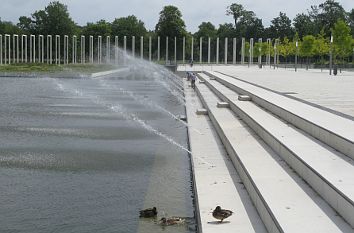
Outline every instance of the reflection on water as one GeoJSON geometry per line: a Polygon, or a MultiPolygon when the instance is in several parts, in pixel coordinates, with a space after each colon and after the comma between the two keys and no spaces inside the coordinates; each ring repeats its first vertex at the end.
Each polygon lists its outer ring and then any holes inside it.
{"type": "Polygon", "coordinates": [[[184,114],[184,107],[174,93],[170,93],[168,88],[150,77],[136,74],[133,78],[125,77],[113,77],[102,80],[92,79],[52,79],[0,78],[0,204],[0,232],[175,232],[195,232],[193,209],[193,193],[191,189],[190,164],[188,153],[180,149],[176,144],[187,149],[186,129],[184,125],[174,119],[170,114],[184,114]],[[183,216],[192,218],[188,225],[163,228],[153,220],[138,219],[138,210],[156,205],[160,216],[183,216]],[[107,106],[121,106],[125,113],[142,121],[137,122],[107,108],[107,106]],[[156,132],[161,133],[177,144],[171,143],[156,132]],[[145,104],[140,98],[146,98],[149,104],[145,104]],[[57,82],[64,86],[58,88],[57,82]],[[148,128],[141,127],[144,123],[148,128]],[[74,90],[79,91],[79,96],[74,90]]]}

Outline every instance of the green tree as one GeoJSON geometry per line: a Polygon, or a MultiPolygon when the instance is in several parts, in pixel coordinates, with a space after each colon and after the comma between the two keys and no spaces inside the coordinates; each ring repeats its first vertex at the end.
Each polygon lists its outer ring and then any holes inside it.
{"type": "Polygon", "coordinates": [[[242,5],[234,3],[227,7],[226,15],[232,15],[234,19],[235,28],[237,29],[237,27],[241,18],[245,16],[246,11],[242,5]]]}
{"type": "Polygon", "coordinates": [[[351,28],[352,36],[354,36],[354,7],[349,13],[348,11],[349,24],[351,28]]]}
{"type": "Polygon", "coordinates": [[[146,29],[143,21],[137,19],[137,17],[133,15],[132,15],[125,17],[117,18],[113,21],[111,25],[112,31],[112,35],[121,37],[125,36],[129,37],[134,36],[138,37],[146,35],[147,31],[146,29]]]}
{"type": "Polygon", "coordinates": [[[17,25],[24,33],[29,34],[35,34],[35,26],[36,26],[34,21],[29,17],[23,16],[22,15],[19,19],[19,23],[17,25]]]}
{"type": "MultiPolygon", "coordinates": [[[[225,53],[224,44],[225,38],[228,38],[230,43],[233,37],[236,37],[236,32],[233,26],[233,24],[229,23],[223,23],[225,24],[220,24],[218,29],[217,31],[217,35],[220,39],[220,47],[219,54],[222,61],[225,57],[225,53]]],[[[228,56],[231,56],[232,52],[232,50],[230,49],[228,49],[228,56]]]]}
{"type": "Polygon", "coordinates": [[[310,68],[309,67],[309,58],[313,56],[314,48],[315,37],[311,35],[308,35],[303,37],[302,42],[300,48],[300,55],[307,58],[307,64],[306,69],[310,68]]]}
{"type": "MultiPolygon", "coordinates": [[[[131,48],[132,40],[132,36],[136,36],[135,42],[135,46],[137,49],[140,45],[140,37],[143,36],[145,37],[147,35],[147,31],[145,27],[144,22],[140,20],[135,16],[131,15],[126,17],[117,18],[112,22],[111,26],[112,32],[112,36],[117,36],[121,39],[119,39],[121,46],[123,45],[123,37],[127,35],[127,44],[128,48],[131,48]]],[[[147,49],[146,45],[145,48],[147,49]]]]}
{"type": "Polygon", "coordinates": [[[229,6],[228,7],[226,13],[228,15],[232,15],[234,19],[235,26],[236,32],[236,37],[240,37],[251,38],[251,37],[256,38],[262,37],[264,31],[264,27],[262,23],[262,20],[256,17],[255,13],[252,11],[245,10],[241,4],[238,4],[234,3],[229,6]]]}
{"type": "Polygon", "coordinates": [[[25,31],[36,34],[61,35],[74,35],[77,31],[77,26],[71,18],[68,11],[67,6],[57,1],[49,2],[49,5],[44,8],[46,9],[37,11],[32,14],[32,18],[24,17],[26,16],[21,16],[19,22],[18,26],[25,31]]]}
{"type": "Polygon", "coordinates": [[[302,14],[297,14],[295,18],[293,19],[293,23],[295,30],[301,38],[306,35],[313,35],[317,34],[317,28],[314,22],[311,18],[311,16],[301,13],[302,14]]]}
{"type": "MultiPolygon", "coordinates": [[[[164,41],[166,37],[170,37],[169,41],[173,41],[174,37],[178,38],[179,39],[183,37],[187,36],[186,28],[184,20],[182,18],[182,14],[178,8],[174,6],[170,5],[164,7],[160,14],[159,20],[155,27],[155,29],[156,35],[161,37],[163,39],[160,41],[164,41]]],[[[165,43],[161,43],[161,48],[162,54],[166,54],[162,51],[166,49],[165,43]]],[[[174,49],[173,46],[169,46],[169,54],[172,54],[174,49]]],[[[189,44],[190,43],[188,38],[187,41],[187,48],[189,44]]]]}
{"type": "Polygon", "coordinates": [[[342,63],[344,63],[344,58],[350,55],[351,55],[352,50],[352,39],[351,35],[350,28],[343,20],[338,20],[334,27],[332,31],[333,38],[334,52],[334,56],[335,60],[338,57],[342,59],[342,63]]]}
{"type": "Polygon", "coordinates": [[[20,28],[19,28],[11,22],[3,21],[2,22],[0,17],[0,34],[18,34],[22,33],[20,28]]]}
{"type": "Polygon", "coordinates": [[[199,30],[193,35],[197,38],[198,38],[202,37],[207,38],[209,37],[213,39],[216,38],[217,32],[217,31],[214,25],[210,22],[203,22],[198,26],[199,30]]]}
{"type": "Polygon", "coordinates": [[[268,47],[266,42],[256,42],[254,46],[254,55],[255,57],[262,56],[266,55],[268,50],[267,47],[268,47]]]}
{"type": "Polygon", "coordinates": [[[213,55],[215,54],[215,48],[214,44],[215,39],[217,36],[217,31],[215,27],[212,23],[208,22],[202,22],[199,26],[199,30],[194,34],[194,38],[200,39],[198,38],[203,38],[202,47],[203,45],[203,53],[202,51],[203,56],[203,60],[205,60],[207,59],[208,51],[207,52],[208,46],[208,38],[210,37],[212,42],[211,43],[211,48],[210,54],[213,55]]]}
{"type": "Polygon", "coordinates": [[[249,60],[250,54],[250,43],[246,41],[245,44],[245,58],[246,56],[249,60]]]}
{"type": "Polygon", "coordinates": [[[327,55],[329,52],[330,48],[328,40],[325,37],[325,35],[324,30],[320,30],[322,31],[316,36],[316,39],[314,43],[314,55],[316,55],[320,56],[320,63],[323,64],[324,64],[324,61],[323,56],[327,55]]]}
{"type": "Polygon", "coordinates": [[[217,36],[221,39],[223,39],[227,37],[230,38],[232,38],[236,36],[234,27],[233,26],[231,23],[223,23],[225,24],[220,24],[218,29],[217,32],[217,36]]]}
{"type": "Polygon", "coordinates": [[[95,39],[99,36],[103,36],[103,37],[112,35],[111,34],[111,27],[110,23],[105,21],[106,20],[101,20],[95,23],[87,23],[87,24],[82,30],[82,34],[86,36],[86,37],[91,36],[93,36],[95,39]]]}
{"type": "Polygon", "coordinates": [[[334,26],[337,21],[341,20],[345,21],[346,19],[347,13],[346,12],[340,3],[333,0],[326,0],[325,2],[319,5],[318,10],[317,20],[319,24],[319,26],[318,24],[319,29],[324,29],[326,36],[330,36],[331,30],[334,26]]]}
{"type": "MultiPolygon", "coordinates": [[[[287,59],[290,55],[294,55],[295,51],[295,48],[294,43],[290,42],[290,41],[286,36],[280,43],[278,47],[279,51],[279,54],[285,58],[285,61],[287,65],[287,59]]],[[[286,69],[286,65],[285,66],[286,69]]]]}
{"type": "Polygon", "coordinates": [[[271,22],[271,24],[269,28],[273,37],[274,38],[278,38],[282,39],[286,37],[291,38],[292,38],[294,34],[293,29],[291,26],[291,20],[287,17],[285,13],[280,12],[278,17],[274,18],[271,22]]]}
{"type": "Polygon", "coordinates": [[[353,51],[352,58],[352,62],[354,65],[354,38],[352,38],[352,53],[353,51]]]}
{"type": "Polygon", "coordinates": [[[158,22],[155,28],[156,34],[162,37],[163,38],[167,36],[171,37],[183,38],[181,37],[186,36],[186,27],[184,22],[182,18],[182,14],[178,8],[170,5],[171,6],[165,6],[163,9],[160,13],[159,21],[158,22]]]}

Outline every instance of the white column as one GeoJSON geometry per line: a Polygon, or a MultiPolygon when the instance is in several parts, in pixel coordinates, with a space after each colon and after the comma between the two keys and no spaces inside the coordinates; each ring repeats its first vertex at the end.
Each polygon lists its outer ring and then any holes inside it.
{"type": "Polygon", "coordinates": [[[165,62],[167,65],[168,59],[168,55],[169,57],[168,51],[169,47],[168,49],[168,41],[169,43],[168,39],[169,39],[167,35],[166,40],[166,51],[165,62]]]}
{"type": "Polygon", "coordinates": [[[236,38],[233,38],[233,64],[236,64],[236,38]]]}
{"type": "Polygon", "coordinates": [[[175,36],[174,39],[174,64],[177,65],[177,40],[175,36]]]}
{"type": "Polygon", "coordinates": [[[30,51],[31,49],[30,54],[30,62],[35,63],[36,61],[36,39],[35,35],[30,35],[30,51]]]}
{"type": "Polygon", "coordinates": [[[55,56],[56,64],[59,64],[60,66],[60,37],[59,35],[55,35],[55,51],[56,55],[55,56]]]}
{"type": "MultiPolygon", "coordinates": [[[[26,52],[25,49],[25,39],[26,41],[26,45],[27,43],[27,35],[21,35],[21,62],[24,63],[25,61],[25,53],[27,56],[27,44],[26,47],[26,52]]],[[[1,48],[1,44],[0,46],[1,48]]]]}
{"type": "Polygon", "coordinates": [[[152,59],[152,53],[151,55],[152,51],[152,39],[150,35],[149,40],[149,59],[150,63],[152,59]]]}
{"type": "Polygon", "coordinates": [[[185,44],[186,40],[185,42],[185,37],[183,37],[183,41],[182,52],[182,63],[185,64],[185,44]]]}
{"type": "Polygon", "coordinates": [[[219,37],[217,37],[216,44],[216,64],[220,63],[219,62],[219,37]]]}
{"type": "Polygon", "coordinates": [[[124,42],[123,47],[124,51],[123,58],[124,66],[126,64],[126,60],[127,50],[127,38],[125,35],[124,37],[123,40],[124,38],[123,44],[124,42]]]}
{"type": "Polygon", "coordinates": [[[228,39],[226,36],[225,40],[224,53],[224,61],[226,65],[228,62],[228,39]]]}
{"type": "MultiPolygon", "coordinates": [[[[94,40],[93,36],[90,35],[89,38],[89,55],[90,63],[93,64],[94,62],[94,40]]],[[[82,50],[81,51],[82,53],[82,50]]]]}
{"type": "MultiPolygon", "coordinates": [[[[16,38],[15,42],[16,40],[16,63],[19,63],[20,59],[19,58],[19,36],[16,34],[13,35],[14,39],[16,38]]],[[[13,43],[13,47],[15,48],[15,43],[13,43]]],[[[15,60],[15,55],[14,58],[15,60]]]]}
{"type": "Polygon", "coordinates": [[[77,37],[78,36],[74,35],[72,37],[72,63],[75,64],[77,63],[77,37]]]}
{"type": "Polygon", "coordinates": [[[143,55],[144,43],[144,39],[142,35],[140,38],[140,58],[143,59],[143,55]]]}
{"type": "Polygon", "coordinates": [[[12,59],[13,59],[12,63],[16,63],[16,47],[15,34],[13,34],[12,37],[12,59]]]}
{"type": "Polygon", "coordinates": [[[6,63],[10,64],[11,62],[10,63],[11,55],[11,39],[9,34],[5,34],[5,41],[4,45],[5,45],[4,49],[5,55],[5,65],[6,63]],[[8,48],[8,55],[7,52],[7,41],[9,45],[8,48]]]}
{"type": "Polygon", "coordinates": [[[118,41],[118,36],[115,36],[115,63],[117,66],[118,62],[118,55],[119,49],[118,51],[119,47],[119,43],[118,45],[119,39],[118,41]]]}
{"type": "Polygon", "coordinates": [[[36,50],[36,36],[34,35],[30,35],[30,61],[31,63],[36,62],[35,56],[36,50]]]}
{"type": "Polygon", "coordinates": [[[100,64],[102,63],[102,36],[98,36],[98,50],[97,48],[98,52],[97,59],[97,63],[100,64]]]}
{"type": "Polygon", "coordinates": [[[260,49],[262,49],[262,38],[260,38],[258,39],[259,47],[259,52],[258,50],[259,54],[258,59],[258,64],[260,65],[262,62],[262,57],[261,52],[264,52],[260,49]]]}
{"type": "Polygon", "coordinates": [[[111,54],[110,45],[110,36],[106,36],[106,63],[110,63],[111,54]]]}
{"type": "Polygon", "coordinates": [[[275,40],[274,45],[274,69],[275,69],[277,62],[277,40],[275,40]]]}
{"type": "Polygon", "coordinates": [[[245,38],[242,38],[241,51],[241,64],[244,64],[245,60],[245,38]]]}
{"type": "Polygon", "coordinates": [[[199,63],[202,64],[202,45],[203,39],[204,38],[200,37],[199,46],[199,63]]]}
{"type": "Polygon", "coordinates": [[[3,63],[3,38],[1,34],[0,35],[0,65],[4,64],[3,63]]]}
{"type": "Polygon", "coordinates": [[[270,65],[270,52],[271,44],[271,40],[272,39],[268,38],[267,39],[268,52],[266,60],[266,65],[270,65]]]}
{"type": "Polygon", "coordinates": [[[158,38],[158,45],[157,43],[158,48],[156,49],[158,49],[157,60],[159,63],[160,59],[160,36],[158,36],[157,40],[158,38]]]}
{"type": "Polygon", "coordinates": [[[32,63],[32,52],[33,54],[32,47],[33,35],[30,35],[29,40],[29,50],[30,48],[29,55],[29,62],[32,63]]]}
{"type": "Polygon", "coordinates": [[[276,39],[277,43],[277,54],[276,52],[277,56],[277,67],[278,69],[279,62],[279,58],[280,54],[278,50],[278,46],[280,43],[279,39],[276,39]]]}
{"type": "Polygon", "coordinates": [[[194,39],[192,36],[191,41],[191,60],[194,61],[194,39]]]}
{"type": "Polygon", "coordinates": [[[69,44],[68,35],[64,35],[64,64],[68,64],[68,55],[69,51],[68,46],[69,44]]]}
{"type": "Polygon", "coordinates": [[[14,34],[13,37],[13,57],[14,63],[19,63],[19,36],[16,34],[14,34]]]}
{"type": "Polygon", "coordinates": [[[250,52],[249,50],[250,65],[254,64],[253,63],[253,54],[254,40],[253,38],[250,38],[250,52]]]}
{"type": "Polygon", "coordinates": [[[47,35],[47,57],[46,55],[47,60],[47,64],[52,64],[52,37],[51,35],[47,35]]]}
{"type": "Polygon", "coordinates": [[[42,35],[38,35],[38,62],[40,63],[44,63],[44,36],[42,35]]]}
{"type": "Polygon", "coordinates": [[[135,57],[135,36],[132,36],[132,55],[134,59],[135,57]]]}
{"type": "Polygon", "coordinates": [[[81,36],[80,46],[81,48],[80,52],[81,64],[87,63],[86,62],[86,58],[85,54],[86,56],[85,52],[86,48],[84,47],[86,47],[85,43],[86,39],[85,36],[81,36]]]}
{"type": "Polygon", "coordinates": [[[211,39],[212,38],[208,37],[208,64],[210,64],[210,56],[211,52],[210,54],[211,50],[210,52],[211,46],[210,48],[211,43],[210,45],[211,41],[211,39]]]}

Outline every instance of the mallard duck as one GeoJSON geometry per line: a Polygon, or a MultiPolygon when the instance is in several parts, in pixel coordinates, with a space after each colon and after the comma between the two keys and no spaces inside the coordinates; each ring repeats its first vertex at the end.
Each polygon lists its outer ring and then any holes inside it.
{"type": "Polygon", "coordinates": [[[149,218],[152,217],[156,217],[157,213],[157,211],[156,207],[152,207],[154,208],[150,208],[143,210],[141,210],[139,211],[140,215],[139,217],[149,218]]]}
{"type": "Polygon", "coordinates": [[[171,217],[167,218],[163,217],[160,221],[160,225],[164,226],[168,226],[173,225],[181,224],[185,223],[185,219],[184,219],[180,217],[171,217]]]}
{"type": "Polygon", "coordinates": [[[217,219],[221,222],[226,218],[230,217],[233,213],[231,210],[221,209],[220,205],[219,207],[218,205],[212,213],[213,217],[217,219]]]}

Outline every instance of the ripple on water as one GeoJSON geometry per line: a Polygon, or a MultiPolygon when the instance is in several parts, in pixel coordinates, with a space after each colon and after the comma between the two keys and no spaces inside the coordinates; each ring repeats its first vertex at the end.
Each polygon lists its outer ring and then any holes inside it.
{"type": "Polygon", "coordinates": [[[190,178],[190,165],[187,153],[177,146],[186,147],[186,131],[183,125],[156,107],[164,108],[176,115],[183,112],[184,107],[175,95],[167,93],[170,88],[168,84],[161,85],[165,77],[160,77],[158,81],[140,74],[117,78],[105,79],[103,83],[93,79],[60,79],[61,89],[54,79],[0,79],[1,112],[0,117],[0,204],[0,232],[21,232],[36,233],[59,232],[125,232],[195,232],[193,218],[190,225],[163,228],[154,222],[139,219],[138,210],[156,205],[160,211],[158,215],[193,217],[193,203],[190,178]],[[140,102],[113,87],[118,87],[145,98],[157,105],[147,104],[143,101],[140,102]],[[123,106],[126,115],[122,116],[122,111],[113,111],[106,107],[123,106]]]}

